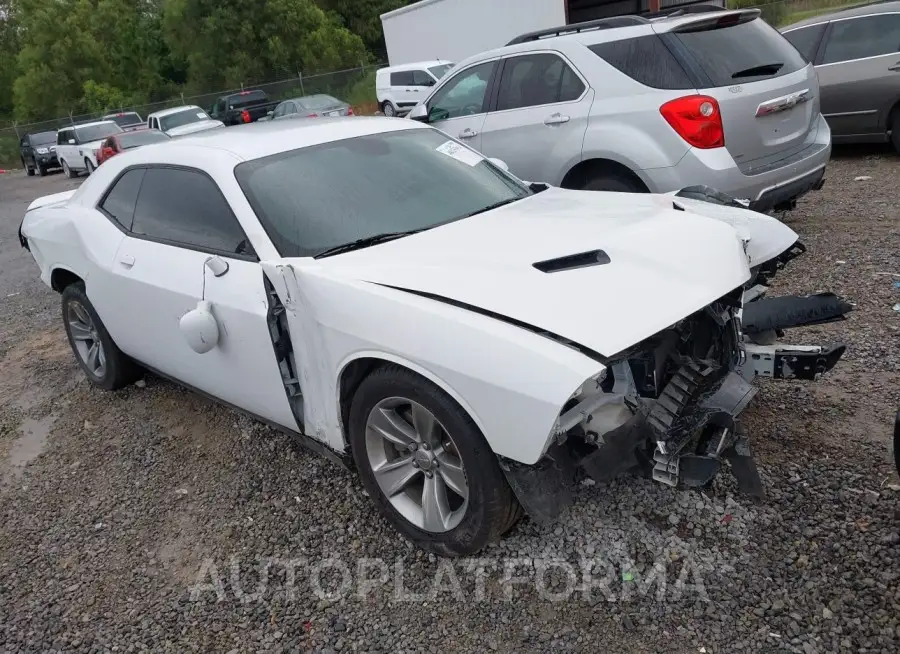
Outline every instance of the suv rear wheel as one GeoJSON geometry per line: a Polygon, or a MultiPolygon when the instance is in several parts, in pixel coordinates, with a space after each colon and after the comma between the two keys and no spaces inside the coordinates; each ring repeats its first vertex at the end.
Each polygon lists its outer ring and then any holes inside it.
{"type": "Polygon", "coordinates": [[[397,112],[393,104],[389,101],[385,101],[382,105],[382,110],[383,114],[387,117],[392,117],[396,116],[397,112]]]}
{"type": "Polygon", "coordinates": [[[593,174],[588,176],[584,183],[583,190],[615,192],[638,193],[646,192],[646,189],[635,179],[623,174],[615,172],[604,172],[593,174]]]}
{"type": "Polygon", "coordinates": [[[67,162],[63,160],[61,164],[64,173],[67,178],[72,179],[77,177],[77,173],[71,170],[67,162]]]}

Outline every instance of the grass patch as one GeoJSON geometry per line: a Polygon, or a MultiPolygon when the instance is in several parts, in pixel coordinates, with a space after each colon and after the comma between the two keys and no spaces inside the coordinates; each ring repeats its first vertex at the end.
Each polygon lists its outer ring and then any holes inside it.
{"type": "Polygon", "coordinates": [[[20,168],[21,162],[19,146],[19,142],[15,135],[10,136],[0,135],[0,168],[20,168]]]}

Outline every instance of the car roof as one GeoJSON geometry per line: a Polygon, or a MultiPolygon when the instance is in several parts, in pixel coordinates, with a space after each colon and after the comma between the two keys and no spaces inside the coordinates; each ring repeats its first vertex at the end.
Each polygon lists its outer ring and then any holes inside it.
{"type": "Polygon", "coordinates": [[[835,20],[877,14],[895,12],[900,12],[900,1],[892,0],[882,1],[870,2],[835,12],[822,14],[790,24],[781,28],[782,33],[805,27],[835,20]]]}
{"type": "Polygon", "coordinates": [[[210,130],[156,145],[145,146],[140,151],[146,159],[142,162],[132,161],[132,163],[178,163],[189,153],[195,155],[198,160],[209,159],[211,150],[227,152],[242,160],[252,160],[292,150],[355,137],[413,129],[431,129],[427,125],[408,119],[377,117],[340,117],[311,120],[265,121],[234,126],[226,129],[210,130]]]}
{"type": "Polygon", "coordinates": [[[97,120],[99,121],[94,121],[61,127],[57,130],[57,134],[60,131],[70,129],[77,129],[86,127],[90,127],[100,125],[113,124],[117,124],[111,120],[97,120]]]}
{"type": "Polygon", "coordinates": [[[405,71],[407,70],[420,69],[440,65],[452,65],[452,61],[439,59],[437,60],[429,60],[391,66],[384,67],[378,70],[379,73],[405,71]]]}
{"type": "Polygon", "coordinates": [[[158,118],[167,116],[172,114],[181,112],[187,110],[202,110],[199,106],[195,105],[185,105],[166,109],[155,112],[148,115],[148,118],[154,117],[158,118]]]}
{"type": "Polygon", "coordinates": [[[57,134],[59,130],[47,130],[45,131],[29,133],[25,136],[29,138],[44,135],[57,134]]]}

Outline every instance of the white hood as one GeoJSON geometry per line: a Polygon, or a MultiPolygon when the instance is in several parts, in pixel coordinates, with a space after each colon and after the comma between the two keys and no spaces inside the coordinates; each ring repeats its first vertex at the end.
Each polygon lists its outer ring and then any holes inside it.
{"type": "Polygon", "coordinates": [[[225,126],[222,121],[209,119],[190,123],[170,129],[166,133],[171,137],[182,136],[225,126]]]}
{"type": "Polygon", "coordinates": [[[674,210],[671,197],[662,196],[570,191],[552,188],[537,195],[490,212],[376,246],[317,260],[327,274],[438,296],[554,333],[609,357],[684,318],[745,283],[750,277],[747,258],[737,232],[729,225],[688,211],[674,210]],[[600,249],[608,255],[609,263],[548,273],[534,268],[534,263],[600,249]]]}

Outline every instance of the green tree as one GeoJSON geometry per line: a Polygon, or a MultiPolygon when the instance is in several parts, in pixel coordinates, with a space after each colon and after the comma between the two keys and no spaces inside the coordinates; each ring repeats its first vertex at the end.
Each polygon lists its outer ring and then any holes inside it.
{"type": "Polygon", "coordinates": [[[189,86],[198,91],[256,83],[280,74],[293,74],[299,70],[305,74],[357,66],[368,57],[362,40],[328,16],[311,0],[259,0],[253,3],[242,0],[163,0],[163,35],[174,56],[182,58],[187,64],[189,86]]]}
{"type": "Polygon", "coordinates": [[[339,16],[343,25],[356,34],[360,36],[368,50],[378,57],[383,56],[386,51],[380,16],[385,13],[410,4],[418,0],[317,0],[318,4],[325,10],[339,16]]]}

